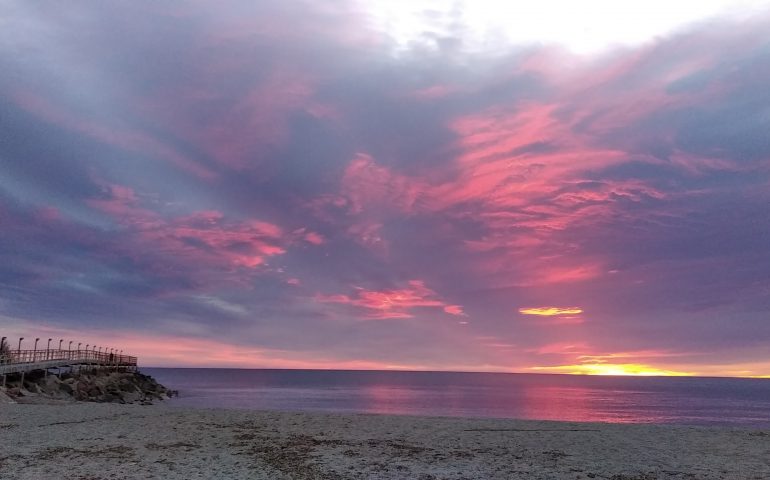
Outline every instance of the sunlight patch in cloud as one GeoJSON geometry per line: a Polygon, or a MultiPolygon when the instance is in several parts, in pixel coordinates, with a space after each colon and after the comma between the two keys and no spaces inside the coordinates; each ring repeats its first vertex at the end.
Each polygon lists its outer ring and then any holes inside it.
{"type": "Polygon", "coordinates": [[[557,44],[577,53],[593,53],[618,45],[638,45],[678,30],[687,25],[718,16],[729,16],[747,18],[768,6],[767,0],[681,0],[677,2],[662,0],[648,0],[644,2],[620,2],[613,0],[586,0],[579,2],[564,0],[544,0],[535,3],[499,2],[493,0],[457,1],[427,0],[361,0],[361,7],[368,15],[374,28],[388,36],[399,51],[422,50],[458,50],[472,53],[501,51],[512,45],[557,44]]]}
{"type": "Polygon", "coordinates": [[[526,315],[550,316],[575,315],[583,313],[582,309],[578,307],[536,307],[532,308],[519,308],[519,313],[526,315]]]}

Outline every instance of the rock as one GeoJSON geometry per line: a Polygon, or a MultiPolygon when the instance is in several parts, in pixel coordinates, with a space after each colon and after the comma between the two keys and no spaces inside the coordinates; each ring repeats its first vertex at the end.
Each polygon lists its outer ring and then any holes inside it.
{"type": "MultiPolygon", "coordinates": [[[[31,372],[27,375],[23,387],[19,379],[8,381],[8,385],[5,391],[5,396],[11,399],[28,395],[59,399],[72,399],[80,401],[151,404],[153,399],[164,400],[175,393],[156,382],[152,377],[132,372],[111,372],[90,370],[75,374],[66,373],[60,378],[53,375],[46,376],[43,372],[31,372]]],[[[2,398],[1,403],[6,400],[2,398]]]]}
{"type": "Polygon", "coordinates": [[[130,381],[127,379],[122,379],[119,384],[119,387],[121,391],[128,392],[132,392],[136,390],[136,386],[130,381]]]}
{"type": "Polygon", "coordinates": [[[102,395],[103,394],[102,390],[99,386],[95,385],[93,385],[89,387],[87,391],[87,395],[90,397],[98,397],[102,395]]]}
{"type": "Polygon", "coordinates": [[[40,387],[35,383],[29,382],[24,382],[24,389],[29,393],[33,394],[37,394],[41,393],[40,387]]]}
{"type": "Polygon", "coordinates": [[[41,394],[49,396],[55,396],[59,393],[60,389],[60,383],[61,383],[57,377],[53,375],[48,376],[43,378],[38,385],[39,390],[41,394]]]}
{"type": "Polygon", "coordinates": [[[100,402],[111,403],[125,403],[122,397],[118,395],[108,393],[104,395],[99,399],[100,402]]]}
{"type": "Polygon", "coordinates": [[[0,404],[8,404],[17,403],[1,389],[0,390],[0,404]]]}
{"type": "Polygon", "coordinates": [[[128,393],[124,393],[122,397],[125,403],[134,403],[140,401],[142,396],[139,392],[126,392],[128,393]]]}

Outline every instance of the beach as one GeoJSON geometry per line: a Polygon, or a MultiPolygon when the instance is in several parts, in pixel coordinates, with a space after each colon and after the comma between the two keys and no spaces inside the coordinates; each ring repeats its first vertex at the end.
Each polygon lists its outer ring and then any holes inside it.
{"type": "Polygon", "coordinates": [[[622,480],[679,479],[770,479],[770,431],[745,428],[558,422],[357,414],[342,414],[182,408],[165,405],[131,405],[59,402],[54,404],[0,404],[0,478],[37,480],[43,478],[88,480],[119,479],[346,479],[581,479],[592,478],[622,480]]]}

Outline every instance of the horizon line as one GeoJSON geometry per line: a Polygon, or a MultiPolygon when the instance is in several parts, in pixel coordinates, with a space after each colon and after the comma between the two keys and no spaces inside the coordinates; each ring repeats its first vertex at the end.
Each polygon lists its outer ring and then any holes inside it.
{"type": "Polygon", "coordinates": [[[505,371],[459,370],[423,370],[393,369],[367,369],[343,368],[339,369],[325,368],[315,368],[239,367],[208,367],[186,366],[139,366],[140,372],[142,368],[159,369],[188,369],[225,370],[254,370],[277,371],[314,371],[337,372],[385,372],[390,373],[394,372],[403,373],[448,373],[481,374],[526,375],[553,376],[594,377],[641,378],[703,378],[726,379],[739,379],[770,380],[770,376],[730,376],[708,375],[667,375],[645,374],[600,374],[556,372],[527,372],[505,371]]]}

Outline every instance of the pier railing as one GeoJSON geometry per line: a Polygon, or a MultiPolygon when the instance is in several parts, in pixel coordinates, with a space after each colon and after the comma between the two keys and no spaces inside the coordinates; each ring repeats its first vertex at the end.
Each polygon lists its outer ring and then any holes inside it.
{"type": "Polygon", "coordinates": [[[49,369],[55,369],[59,373],[63,367],[69,369],[86,367],[114,369],[118,370],[123,369],[136,370],[138,358],[113,352],[107,352],[91,350],[60,350],[56,349],[36,350],[11,350],[5,349],[0,352],[0,373],[4,386],[7,374],[22,374],[38,370],[42,370],[48,373],[49,369]]]}
{"type": "Polygon", "coordinates": [[[73,363],[86,364],[90,363],[103,365],[124,366],[137,366],[137,357],[107,352],[102,352],[91,350],[52,350],[12,350],[4,354],[0,354],[0,365],[49,362],[50,361],[65,361],[73,363]]]}

